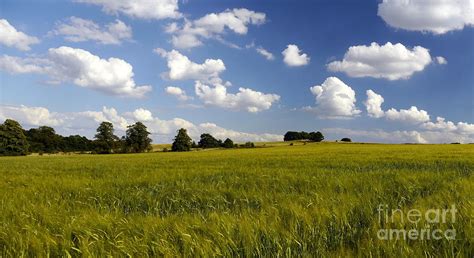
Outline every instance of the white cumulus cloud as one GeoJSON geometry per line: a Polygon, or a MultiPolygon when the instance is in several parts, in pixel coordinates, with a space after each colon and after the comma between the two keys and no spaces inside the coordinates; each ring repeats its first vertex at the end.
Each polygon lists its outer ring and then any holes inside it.
{"type": "Polygon", "coordinates": [[[51,33],[51,34],[64,36],[65,40],[73,42],[96,41],[101,44],[120,44],[124,40],[130,40],[132,37],[132,28],[119,20],[108,24],[104,27],[100,26],[93,21],[76,17],[71,17],[65,22],[61,22],[57,24],[55,29],[51,33]]]}
{"type": "Polygon", "coordinates": [[[285,48],[282,52],[283,57],[284,57],[283,61],[289,66],[295,67],[298,66],[303,66],[309,64],[310,60],[310,58],[307,54],[303,53],[301,53],[301,51],[298,46],[293,44],[288,44],[286,50],[285,48]]]}
{"type": "Polygon", "coordinates": [[[182,15],[179,11],[178,0],[112,0],[114,1],[106,0],[75,0],[76,2],[92,4],[102,6],[103,11],[109,14],[117,15],[121,13],[133,18],[146,19],[164,19],[169,18],[174,19],[182,17],[182,15]]]}
{"type": "Polygon", "coordinates": [[[408,109],[403,109],[397,110],[393,108],[390,109],[385,112],[385,115],[388,120],[398,121],[415,124],[418,124],[429,121],[430,117],[426,110],[418,110],[417,106],[412,106],[408,109]]]}
{"type": "Polygon", "coordinates": [[[445,132],[455,132],[461,134],[465,134],[469,135],[474,134],[474,124],[472,124],[464,122],[458,122],[456,125],[454,122],[450,121],[446,121],[446,119],[442,117],[437,117],[436,122],[427,122],[423,124],[422,123],[422,128],[429,130],[445,132]]]}
{"type": "Polygon", "coordinates": [[[40,42],[38,38],[28,35],[18,30],[14,27],[5,19],[0,19],[0,43],[8,47],[13,47],[18,49],[22,51],[27,51],[31,49],[30,45],[36,44],[40,42]]]}
{"type": "Polygon", "coordinates": [[[51,71],[53,78],[62,81],[71,81],[75,84],[81,87],[95,89],[107,93],[120,96],[139,97],[143,97],[151,90],[151,86],[137,86],[133,78],[134,74],[132,65],[121,59],[115,58],[103,59],[84,50],[67,47],[55,48],[49,50],[49,59],[54,65],[54,70],[51,71]]]}
{"type": "Polygon", "coordinates": [[[58,113],[51,112],[47,109],[43,107],[30,107],[22,105],[18,106],[14,106],[0,105],[0,122],[3,123],[3,120],[10,118],[16,120],[22,124],[28,126],[40,126],[44,125],[51,126],[55,126],[61,124],[63,121],[58,113]]]}
{"type": "Polygon", "coordinates": [[[254,113],[269,109],[273,103],[279,100],[281,96],[274,94],[267,94],[247,88],[239,88],[239,93],[232,94],[227,92],[227,87],[220,84],[216,84],[212,86],[206,85],[199,81],[196,81],[195,86],[195,94],[207,105],[216,106],[228,109],[241,110],[245,110],[249,112],[254,113]]]}
{"type": "MultiPolygon", "coordinates": [[[[169,70],[165,75],[166,78],[173,80],[195,80],[195,95],[208,106],[215,106],[228,109],[237,110],[243,110],[254,113],[269,109],[273,103],[279,100],[280,96],[273,94],[267,94],[247,88],[240,87],[238,93],[228,93],[227,88],[232,85],[230,82],[225,82],[220,78],[220,74],[226,69],[224,62],[220,59],[207,59],[201,64],[195,63],[178,51],[174,50],[168,52],[159,48],[154,50],[158,54],[167,59],[167,63],[169,70]]],[[[188,99],[187,95],[183,95],[183,90],[176,87],[168,87],[165,91],[169,94],[188,99]]]]}
{"type": "Polygon", "coordinates": [[[408,79],[416,72],[422,71],[426,66],[432,62],[429,50],[420,46],[416,46],[412,49],[406,48],[402,43],[393,44],[389,42],[384,45],[380,45],[374,42],[369,46],[362,45],[350,47],[344,56],[343,61],[335,61],[328,64],[328,70],[335,72],[343,72],[352,77],[365,77],[382,78],[390,80],[408,79]]]}
{"type": "Polygon", "coordinates": [[[378,118],[384,117],[388,120],[401,122],[409,124],[419,124],[430,121],[430,117],[427,111],[419,109],[415,106],[412,106],[408,109],[403,109],[397,110],[393,108],[385,111],[381,107],[385,99],[380,95],[371,90],[367,90],[367,99],[364,104],[366,105],[368,115],[371,117],[378,118]]]}
{"type": "Polygon", "coordinates": [[[219,76],[226,68],[223,61],[220,59],[206,59],[204,63],[200,64],[193,62],[186,56],[175,50],[168,52],[159,48],[154,50],[158,54],[167,59],[167,65],[169,69],[169,72],[167,72],[166,77],[171,80],[193,80],[214,81],[216,80],[220,82],[219,76]]]}
{"type": "Polygon", "coordinates": [[[367,90],[366,92],[367,96],[367,100],[364,103],[366,107],[368,115],[371,117],[378,118],[383,117],[386,113],[382,110],[381,106],[384,101],[384,98],[380,95],[371,90],[367,90]]]}
{"type": "Polygon", "coordinates": [[[11,73],[37,73],[49,75],[51,82],[57,83],[66,82],[71,82],[78,86],[103,92],[108,94],[127,97],[144,97],[146,93],[151,92],[151,86],[137,86],[133,78],[134,76],[132,65],[121,59],[115,58],[103,59],[85,50],[62,46],[62,47],[49,49],[47,57],[43,59],[22,59],[17,57],[3,56],[0,60],[0,69],[4,70],[11,73]]]}
{"type": "Polygon", "coordinates": [[[362,112],[355,107],[356,99],[354,90],[336,77],[329,77],[320,85],[314,86],[310,88],[311,93],[315,96],[316,104],[314,107],[305,107],[304,110],[316,113],[318,117],[330,119],[336,119],[351,118],[361,113],[362,112]]]}
{"type": "Polygon", "coordinates": [[[265,14],[263,13],[256,12],[243,8],[239,9],[228,9],[220,13],[210,13],[196,20],[185,20],[184,25],[179,25],[176,23],[172,23],[167,26],[165,31],[172,34],[172,43],[174,47],[183,49],[196,47],[202,45],[204,39],[214,38],[222,42],[227,42],[221,38],[227,30],[239,35],[243,35],[247,34],[249,25],[259,25],[265,23],[265,14]]]}
{"type": "Polygon", "coordinates": [[[175,97],[179,99],[177,100],[184,101],[191,99],[191,97],[186,94],[185,90],[182,89],[178,87],[173,86],[169,86],[165,88],[165,91],[167,94],[175,96],[175,97]]]}
{"type": "Polygon", "coordinates": [[[450,31],[463,29],[466,26],[474,26],[474,2],[471,0],[383,0],[378,7],[378,15],[388,24],[393,27],[413,31],[429,32],[435,34],[443,34],[450,31]]]}
{"type": "Polygon", "coordinates": [[[138,108],[140,109],[137,109],[132,113],[134,118],[138,121],[145,122],[152,121],[153,119],[153,117],[152,112],[143,108],[138,108]]]}
{"type": "Polygon", "coordinates": [[[458,122],[457,124],[442,117],[437,117],[435,122],[430,121],[430,116],[427,111],[418,109],[415,105],[408,109],[403,109],[397,110],[393,108],[386,111],[383,110],[381,106],[384,101],[382,96],[368,89],[367,94],[367,100],[365,103],[368,115],[375,118],[385,117],[388,121],[395,121],[404,123],[414,125],[423,130],[424,131],[420,131],[420,135],[427,139],[426,142],[467,142],[472,141],[472,135],[474,135],[474,125],[466,122],[458,122]],[[443,133],[445,136],[443,139],[443,133]]]}

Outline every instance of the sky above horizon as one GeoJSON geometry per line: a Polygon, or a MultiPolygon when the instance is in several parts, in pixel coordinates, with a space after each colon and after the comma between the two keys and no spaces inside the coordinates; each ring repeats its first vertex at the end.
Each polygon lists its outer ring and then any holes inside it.
{"type": "Polygon", "coordinates": [[[474,142],[474,28],[474,0],[445,0],[301,1],[279,0],[241,1],[115,0],[85,0],[63,1],[3,0],[0,5],[0,120],[11,118],[17,120],[26,128],[48,125],[63,135],[78,134],[92,137],[100,121],[112,121],[118,135],[123,135],[127,125],[139,120],[147,124],[155,143],[170,142],[179,128],[186,128],[195,140],[202,133],[210,133],[221,139],[229,137],[236,141],[281,141],[286,131],[321,131],[328,141],[348,137],[356,141],[429,143],[474,142]]]}

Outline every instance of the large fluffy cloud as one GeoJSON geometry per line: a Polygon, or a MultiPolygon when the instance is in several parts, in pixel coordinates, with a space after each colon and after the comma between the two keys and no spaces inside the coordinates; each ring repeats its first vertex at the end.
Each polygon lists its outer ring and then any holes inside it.
{"type": "Polygon", "coordinates": [[[306,107],[303,109],[316,113],[320,117],[330,119],[350,118],[358,115],[361,111],[355,107],[356,99],[354,90],[339,79],[335,77],[329,77],[320,85],[314,86],[310,88],[311,93],[315,96],[316,102],[316,106],[312,107],[306,107]]]}
{"type": "Polygon", "coordinates": [[[371,117],[378,118],[383,117],[386,113],[382,110],[381,106],[384,101],[384,98],[380,95],[371,90],[367,90],[366,92],[367,96],[367,100],[364,103],[366,107],[368,115],[371,117]]]}
{"type": "Polygon", "coordinates": [[[390,109],[385,112],[385,115],[388,120],[399,121],[414,124],[418,124],[429,121],[430,117],[426,110],[418,110],[417,106],[412,106],[408,109],[403,109],[397,110],[393,108],[390,109]]]}
{"type": "Polygon", "coordinates": [[[68,47],[62,47],[49,50],[49,58],[54,65],[55,71],[53,77],[62,81],[71,81],[75,84],[81,87],[90,88],[112,94],[121,96],[142,97],[151,90],[151,86],[137,86],[133,78],[133,66],[121,59],[115,58],[103,59],[90,53],[90,52],[80,49],[76,49],[68,47]]]}
{"type": "MultiPolygon", "coordinates": [[[[159,48],[154,50],[158,54],[167,59],[167,65],[169,70],[165,75],[166,78],[172,80],[195,80],[195,94],[206,105],[211,106],[215,106],[227,109],[238,110],[243,110],[254,113],[269,109],[273,103],[279,100],[280,96],[273,94],[267,94],[247,88],[239,88],[239,92],[235,93],[228,93],[227,87],[232,84],[229,82],[225,82],[220,78],[220,74],[226,69],[224,62],[220,59],[207,59],[201,64],[195,63],[178,51],[174,50],[168,52],[159,48]]],[[[190,98],[186,95],[183,95],[184,90],[176,87],[169,87],[165,90],[169,94],[174,95],[183,100],[190,98]]]]}
{"type": "Polygon", "coordinates": [[[39,126],[44,125],[51,126],[55,126],[63,123],[63,120],[59,114],[51,112],[47,109],[43,107],[30,107],[22,105],[20,106],[14,106],[0,105],[0,122],[8,118],[12,118],[16,120],[22,124],[28,126],[39,126]]]}
{"type": "Polygon", "coordinates": [[[66,41],[79,42],[91,40],[99,42],[101,44],[120,44],[124,40],[130,40],[132,37],[132,28],[119,20],[108,24],[103,28],[94,22],[93,21],[71,16],[66,22],[61,22],[57,24],[55,29],[50,34],[63,35],[66,41]]]}
{"type": "Polygon", "coordinates": [[[423,110],[419,110],[416,106],[412,106],[408,109],[401,109],[399,110],[392,108],[386,111],[383,110],[381,106],[385,99],[380,95],[371,90],[367,90],[367,99],[364,103],[366,107],[368,115],[375,118],[379,118],[384,117],[388,120],[401,122],[409,124],[419,124],[430,121],[430,117],[427,111],[423,110]]]}
{"type": "Polygon", "coordinates": [[[391,108],[385,112],[382,108],[382,104],[384,101],[383,97],[371,90],[367,90],[367,99],[364,103],[367,109],[367,112],[369,116],[377,118],[384,117],[388,120],[401,122],[409,124],[419,124],[430,121],[430,115],[426,111],[413,106],[408,109],[402,109],[398,110],[394,108],[391,108]]]}
{"type": "Polygon", "coordinates": [[[293,66],[294,67],[299,66],[303,66],[309,64],[310,58],[307,54],[301,52],[297,45],[292,44],[288,44],[286,50],[285,48],[282,52],[283,57],[284,57],[283,61],[289,66],[293,66]]]}
{"type": "Polygon", "coordinates": [[[413,31],[430,32],[436,34],[442,34],[454,30],[461,30],[466,26],[470,26],[474,25],[474,2],[470,0],[384,0],[378,7],[378,15],[388,24],[393,27],[413,31]]]}
{"type": "Polygon", "coordinates": [[[6,19],[0,19],[0,43],[8,47],[14,47],[18,49],[23,51],[27,51],[31,49],[30,45],[39,43],[39,39],[35,37],[26,34],[20,31],[16,30],[16,28],[11,25],[6,19]]]}
{"type": "Polygon", "coordinates": [[[416,72],[422,71],[432,60],[429,50],[420,46],[416,46],[412,49],[406,48],[402,43],[393,44],[389,42],[381,46],[374,42],[369,46],[360,45],[350,47],[344,56],[343,61],[335,61],[328,64],[328,70],[335,72],[343,72],[352,77],[363,77],[384,78],[390,80],[408,79],[416,72]]]}
{"type": "Polygon", "coordinates": [[[166,31],[172,35],[172,43],[174,47],[183,49],[196,47],[203,44],[203,39],[214,38],[222,41],[222,35],[227,31],[231,31],[237,34],[242,35],[246,34],[248,30],[248,25],[259,25],[265,23],[265,14],[263,13],[256,12],[243,8],[239,9],[228,9],[220,13],[210,13],[194,21],[186,20],[183,25],[179,25],[176,23],[172,23],[167,26],[166,31]]]}
{"type": "Polygon", "coordinates": [[[167,64],[169,71],[166,75],[167,79],[174,80],[194,80],[213,81],[218,80],[219,76],[226,68],[223,61],[220,59],[206,59],[204,63],[200,64],[193,62],[186,56],[182,54],[178,51],[174,50],[167,52],[162,49],[158,48],[153,51],[159,54],[163,57],[167,59],[167,64]]]}
{"type": "Polygon", "coordinates": [[[435,122],[430,122],[430,116],[427,111],[418,109],[415,105],[407,109],[403,109],[397,110],[393,108],[386,111],[383,110],[381,106],[384,101],[382,96],[368,89],[367,94],[367,99],[365,103],[368,115],[377,118],[384,117],[390,121],[402,122],[404,124],[415,126],[423,131],[417,132],[423,140],[417,141],[422,143],[425,142],[472,142],[474,134],[474,124],[463,122],[458,122],[457,124],[442,117],[437,117],[435,122]]]}
{"type": "Polygon", "coordinates": [[[11,106],[4,106],[0,105],[0,123],[7,118],[18,120],[25,127],[34,127],[42,125],[54,126],[60,134],[84,134],[88,137],[92,137],[97,127],[101,122],[106,121],[111,122],[114,126],[118,135],[123,134],[129,124],[139,121],[143,122],[151,133],[155,142],[171,142],[178,129],[183,128],[187,129],[190,136],[197,140],[202,133],[211,133],[216,137],[221,139],[230,138],[235,141],[239,142],[254,141],[279,141],[283,140],[283,135],[264,133],[247,133],[224,128],[212,123],[207,122],[199,124],[195,124],[182,118],[176,118],[165,120],[154,116],[151,111],[143,108],[139,108],[131,112],[127,112],[120,114],[116,109],[104,107],[98,111],[87,111],[63,113],[51,112],[47,109],[43,107],[11,106]]]}
{"type": "Polygon", "coordinates": [[[124,14],[133,18],[146,19],[155,19],[178,18],[182,17],[178,10],[179,8],[178,4],[178,0],[112,0],[114,1],[106,0],[75,0],[76,2],[87,3],[102,6],[103,11],[107,13],[116,15],[120,13],[124,14]]]}
{"type": "Polygon", "coordinates": [[[132,65],[121,59],[115,58],[103,59],[85,50],[62,46],[62,47],[49,49],[47,58],[43,59],[24,59],[8,56],[3,56],[0,60],[0,68],[11,73],[36,73],[47,74],[50,78],[50,82],[56,83],[65,82],[71,82],[80,87],[94,89],[108,94],[127,97],[134,97],[138,98],[143,97],[151,90],[151,86],[137,86],[133,78],[134,76],[132,65]]]}
{"type": "Polygon", "coordinates": [[[246,88],[239,88],[239,92],[235,94],[228,93],[226,86],[219,84],[215,84],[212,86],[206,85],[199,81],[196,81],[195,86],[195,94],[207,105],[216,106],[229,109],[240,110],[245,110],[254,113],[269,109],[273,103],[279,100],[281,96],[274,94],[267,94],[246,88]]]}

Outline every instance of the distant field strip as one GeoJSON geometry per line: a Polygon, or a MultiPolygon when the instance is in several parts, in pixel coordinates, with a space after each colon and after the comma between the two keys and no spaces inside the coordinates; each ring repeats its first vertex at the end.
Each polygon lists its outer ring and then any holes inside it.
{"type": "Polygon", "coordinates": [[[180,153],[165,152],[144,154],[0,157],[0,256],[106,256],[274,256],[408,256],[447,256],[474,257],[474,145],[402,145],[317,143],[288,145],[279,143],[261,148],[199,151],[180,153]],[[388,223],[380,223],[377,209],[381,204],[407,211],[411,209],[425,210],[446,208],[455,205],[458,210],[455,223],[434,224],[431,228],[456,229],[456,240],[382,240],[377,237],[378,230],[385,227],[401,229],[426,226],[425,221],[415,225],[401,219],[388,223]]]}

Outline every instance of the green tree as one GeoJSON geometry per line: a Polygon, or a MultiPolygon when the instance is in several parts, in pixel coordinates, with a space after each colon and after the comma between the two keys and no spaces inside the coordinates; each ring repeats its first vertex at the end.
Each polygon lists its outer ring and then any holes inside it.
{"type": "Polygon", "coordinates": [[[199,143],[198,141],[198,146],[202,148],[216,148],[221,146],[222,142],[219,140],[218,140],[211,135],[207,133],[203,133],[205,134],[201,134],[200,139],[199,143]]]}
{"type": "Polygon", "coordinates": [[[353,141],[349,138],[343,138],[342,137],[341,142],[351,142],[353,141]]]}
{"type": "Polygon", "coordinates": [[[223,142],[223,147],[226,148],[234,148],[234,144],[232,140],[228,138],[223,142]]]}
{"type": "Polygon", "coordinates": [[[6,119],[3,124],[0,125],[0,155],[26,155],[28,152],[29,144],[27,140],[23,130],[21,126],[16,120],[6,119]]]}
{"type": "Polygon", "coordinates": [[[109,122],[102,122],[97,129],[97,134],[95,135],[94,148],[97,153],[107,154],[112,153],[117,146],[119,141],[119,139],[114,133],[114,131],[113,124],[109,122]]]}
{"type": "Polygon", "coordinates": [[[83,136],[77,135],[69,135],[71,136],[63,137],[62,140],[62,150],[65,152],[81,151],[81,152],[85,151],[89,151],[92,147],[92,141],[83,136]]]}
{"type": "Polygon", "coordinates": [[[316,132],[311,132],[309,135],[309,140],[315,142],[320,142],[324,140],[324,137],[322,133],[318,131],[316,132]]]}
{"type": "Polygon", "coordinates": [[[186,129],[182,128],[180,129],[179,129],[177,134],[172,145],[172,151],[176,151],[180,152],[184,151],[188,151],[191,149],[192,143],[192,139],[188,136],[187,131],[186,129]]]}
{"type": "Polygon", "coordinates": [[[63,148],[63,140],[61,135],[56,134],[55,129],[51,127],[45,126],[41,126],[37,128],[32,128],[25,132],[25,135],[30,145],[30,152],[49,153],[55,153],[61,151],[63,148]]]}
{"type": "Polygon", "coordinates": [[[147,131],[147,127],[141,122],[136,122],[136,123],[127,127],[128,128],[126,132],[125,142],[128,152],[138,153],[140,152],[149,151],[152,149],[151,145],[152,139],[149,138],[150,133],[147,131]]]}
{"type": "Polygon", "coordinates": [[[310,133],[308,133],[304,131],[298,132],[292,131],[288,131],[284,136],[284,141],[304,140],[306,140],[310,139],[310,133]]]}

